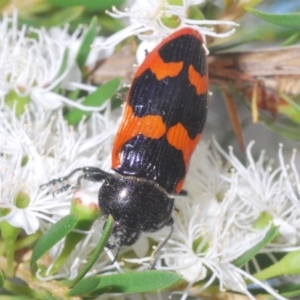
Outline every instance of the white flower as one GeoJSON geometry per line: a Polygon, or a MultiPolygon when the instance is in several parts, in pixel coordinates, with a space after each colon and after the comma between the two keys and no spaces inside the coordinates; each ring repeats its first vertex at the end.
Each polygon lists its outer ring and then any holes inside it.
{"type": "MultiPolygon", "coordinates": [[[[69,51],[71,60],[75,61],[75,59],[82,41],[82,37],[86,34],[87,29],[80,25],[71,36],[68,32],[69,26],[65,25],[64,28],[57,27],[53,27],[49,29],[49,34],[54,40],[60,44],[64,45],[69,51]]],[[[89,70],[93,70],[97,63],[98,62],[109,57],[114,53],[115,47],[110,47],[106,49],[96,49],[95,47],[91,47],[85,66],[89,70]]],[[[93,42],[99,44],[105,42],[106,38],[99,36],[97,36],[93,42]]]]}
{"type": "MultiPolygon", "coordinates": [[[[71,106],[86,110],[102,110],[103,108],[87,107],[62,95],[60,95],[54,90],[59,86],[67,90],[73,90],[77,87],[84,88],[86,87],[81,83],[82,75],[76,63],[76,56],[85,32],[80,26],[70,37],[67,32],[68,27],[61,29],[56,28],[48,32],[45,28],[39,29],[27,28],[24,24],[19,31],[18,26],[17,10],[14,12],[12,17],[4,16],[0,24],[0,41],[1,45],[0,52],[0,97],[9,96],[13,98],[28,98],[34,102],[48,109],[56,109],[65,103],[71,106]]],[[[111,54],[113,50],[111,48],[101,54],[92,53],[87,62],[91,66],[95,65],[95,60],[111,54]]],[[[95,87],[89,87],[94,91],[95,87]]]]}
{"type": "Polygon", "coordinates": [[[40,182],[40,178],[43,178],[43,164],[38,159],[28,156],[28,161],[25,166],[22,166],[23,156],[19,155],[11,158],[9,163],[2,161],[0,173],[1,191],[1,197],[0,208],[9,210],[8,214],[0,218],[0,221],[7,220],[12,226],[23,229],[28,235],[34,233],[39,229],[44,228],[46,223],[54,223],[54,219],[52,218],[53,208],[63,211],[69,205],[67,199],[58,198],[54,198],[49,194],[41,193],[39,189],[40,182]]]}
{"type": "Polygon", "coordinates": [[[218,34],[211,29],[203,26],[222,24],[233,26],[237,26],[236,23],[229,21],[205,20],[193,20],[188,18],[189,8],[194,5],[198,5],[204,2],[204,0],[186,0],[182,1],[182,5],[172,5],[166,0],[150,0],[152,1],[135,0],[131,6],[124,11],[126,12],[118,11],[114,6],[112,12],[106,12],[111,16],[115,18],[121,18],[128,17],[130,21],[130,25],[124,29],[108,38],[105,42],[98,45],[102,48],[110,47],[132,35],[137,35],[142,41],[137,52],[137,57],[138,63],[141,63],[145,56],[145,49],[149,52],[165,37],[174,31],[184,27],[192,27],[198,30],[203,35],[222,37],[226,37],[232,34],[235,30],[233,29],[225,33],[218,34]],[[168,27],[165,23],[168,18],[174,18],[176,25],[168,27]]]}
{"type": "MultiPolygon", "coordinates": [[[[40,229],[45,229],[49,223],[54,223],[59,219],[69,213],[71,196],[72,192],[53,195],[49,191],[53,191],[60,187],[41,189],[40,185],[46,183],[51,179],[66,175],[76,168],[89,165],[107,168],[107,159],[109,155],[112,135],[114,131],[114,123],[110,124],[106,116],[98,114],[92,116],[88,122],[82,122],[79,126],[77,132],[66,124],[60,110],[54,113],[44,111],[41,107],[37,106],[32,111],[26,110],[20,119],[15,116],[15,112],[3,107],[0,111],[0,131],[1,149],[0,190],[1,196],[0,209],[9,209],[9,213],[3,216],[0,220],[7,220],[11,225],[24,229],[27,234],[33,233],[40,229]],[[97,153],[102,145],[101,154],[97,153]],[[102,146],[104,141],[107,145],[102,146]]],[[[76,185],[76,177],[70,179],[69,184],[76,185]]],[[[94,185],[91,189],[97,190],[100,186],[94,185]]],[[[88,183],[83,181],[83,185],[88,183]]]]}
{"type": "MultiPolygon", "coordinates": [[[[266,284],[256,279],[249,273],[234,264],[235,260],[260,242],[265,236],[270,227],[269,222],[262,228],[255,228],[256,218],[249,219],[250,206],[256,207],[255,200],[251,202],[235,195],[244,192],[246,183],[253,196],[260,194],[264,196],[259,189],[265,184],[268,189],[270,181],[264,180],[271,173],[267,171],[263,177],[262,158],[257,159],[258,168],[253,168],[254,161],[250,153],[251,143],[248,148],[247,157],[250,167],[245,167],[230,151],[230,155],[226,154],[219,146],[212,145],[210,149],[202,140],[194,155],[184,188],[189,192],[186,198],[178,197],[175,202],[178,212],[173,214],[174,222],[174,231],[169,241],[163,248],[157,262],[157,269],[178,271],[189,284],[186,290],[183,294],[182,299],[186,298],[188,294],[193,295],[199,295],[218,278],[220,291],[231,290],[245,294],[251,299],[255,299],[248,290],[246,279],[260,286],[277,299],[284,299],[266,284]],[[227,163],[223,161],[217,149],[226,157],[227,163]],[[235,173],[229,172],[230,164],[236,169],[235,173]],[[260,186],[256,185],[256,180],[261,182],[260,186]],[[193,286],[196,282],[200,281],[199,285],[193,286]]],[[[152,239],[159,241],[164,240],[168,233],[169,228],[165,228],[161,231],[150,235],[152,239]]],[[[280,206],[281,196],[273,195],[273,207],[280,206]]],[[[289,176],[291,185],[295,190],[295,179],[300,177],[296,174],[289,176]]],[[[292,204],[287,200],[285,213],[292,204]]],[[[285,223],[293,225],[288,215],[285,223]]],[[[145,262],[151,258],[129,261],[145,262]]],[[[257,201],[264,201],[260,197],[257,201]]],[[[275,177],[271,175],[275,182],[275,177]]],[[[258,212],[256,217],[260,217],[258,212]]]]}
{"type": "Polygon", "coordinates": [[[220,147],[219,150],[230,163],[233,168],[232,172],[223,178],[230,184],[230,188],[228,192],[234,200],[232,209],[237,209],[234,207],[242,205],[243,209],[236,216],[235,222],[241,227],[252,225],[267,214],[274,224],[279,226],[280,236],[263,251],[290,251],[299,249],[300,245],[300,233],[299,229],[300,211],[300,206],[299,202],[300,196],[300,188],[299,173],[295,164],[296,150],[293,154],[289,165],[285,165],[282,152],[282,145],[280,145],[278,154],[279,160],[279,166],[274,168],[271,160],[267,160],[263,150],[256,162],[252,156],[251,150],[254,143],[253,141],[247,148],[247,157],[248,165],[244,166],[233,153],[233,149],[229,148],[229,155],[224,152],[220,147]]]}

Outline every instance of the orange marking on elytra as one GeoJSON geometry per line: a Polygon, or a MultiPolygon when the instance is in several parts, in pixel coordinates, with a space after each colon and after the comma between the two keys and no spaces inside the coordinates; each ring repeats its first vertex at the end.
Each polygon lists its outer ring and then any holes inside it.
{"type": "Polygon", "coordinates": [[[168,76],[171,77],[176,77],[182,69],[183,65],[183,62],[169,62],[167,63],[163,61],[157,52],[151,52],[137,71],[135,75],[135,78],[139,77],[140,75],[148,69],[150,69],[153,74],[155,74],[157,80],[161,80],[168,76]]]}
{"type": "Polygon", "coordinates": [[[187,171],[189,164],[190,159],[193,152],[201,136],[201,133],[197,134],[197,136],[193,139],[190,138],[186,129],[181,123],[177,123],[177,124],[173,126],[168,130],[167,135],[167,139],[168,143],[174,147],[182,152],[184,161],[186,167],[186,171],[187,171]]]}
{"type": "Polygon", "coordinates": [[[127,104],[124,115],[122,123],[119,129],[115,139],[112,154],[112,168],[115,169],[120,165],[121,161],[121,153],[123,145],[129,140],[137,135],[141,134],[148,138],[157,139],[163,136],[166,132],[166,127],[161,116],[157,115],[147,115],[143,117],[138,117],[134,116],[133,110],[131,106],[127,104]]]}
{"type": "Polygon", "coordinates": [[[175,190],[178,195],[182,189],[184,182],[184,178],[182,178],[176,185],[175,190]]]}
{"type": "Polygon", "coordinates": [[[189,75],[188,73],[190,83],[195,87],[198,95],[205,93],[208,91],[208,76],[206,75],[202,76],[194,69],[193,65],[190,65],[188,71],[189,75]]]}

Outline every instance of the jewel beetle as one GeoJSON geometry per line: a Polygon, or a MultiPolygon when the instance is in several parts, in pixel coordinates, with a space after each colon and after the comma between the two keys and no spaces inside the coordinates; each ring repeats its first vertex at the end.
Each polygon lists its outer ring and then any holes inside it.
{"type": "Polygon", "coordinates": [[[101,211],[104,216],[112,215],[115,224],[113,232],[106,247],[119,249],[125,245],[131,245],[136,242],[142,232],[155,232],[166,226],[170,226],[170,233],[163,243],[164,245],[173,231],[173,220],[171,215],[174,208],[174,194],[184,195],[182,188],[192,154],[200,138],[205,123],[207,111],[208,77],[207,71],[206,54],[202,37],[196,29],[190,28],[182,28],[166,38],[152,51],[148,55],[135,73],[127,98],[122,122],[116,135],[112,151],[112,169],[115,173],[109,173],[94,167],[88,167],[78,168],[66,176],[50,182],[54,183],[64,181],[78,171],[83,172],[78,181],[84,179],[96,182],[103,181],[98,198],[101,211]]]}

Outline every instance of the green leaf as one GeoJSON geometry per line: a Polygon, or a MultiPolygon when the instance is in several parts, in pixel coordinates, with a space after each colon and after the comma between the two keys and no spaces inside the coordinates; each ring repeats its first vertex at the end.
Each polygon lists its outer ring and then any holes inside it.
{"type": "Polygon", "coordinates": [[[300,29],[300,13],[298,12],[294,13],[278,14],[272,14],[259,11],[249,7],[245,7],[246,10],[258,17],[270,23],[272,23],[281,26],[291,28],[300,29]]]}
{"type": "MultiPolygon", "coordinates": [[[[119,78],[115,78],[99,87],[96,91],[88,95],[82,103],[84,105],[97,107],[102,105],[103,103],[114,95],[117,89],[120,84],[120,80],[119,78]]],[[[82,110],[76,108],[67,113],[65,117],[65,118],[71,126],[72,125],[76,125],[79,123],[83,116],[87,116],[91,115],[91,112],[82,111],[82,110]]]]}
{"type": "Polygon", "coordinates": [[[121,294],[139,293],[155,291],[167,288],[175,284],[180,280],[181,280],[181,276],[176,273],[168,272],[166,271],[150,270],[148,271],[142,272],[126,273],[109,275],[100,277],[102,278],[96,290],[91,293],[91,296],[97,296],[103,293],[123,293],[121,294]]]}
{"type": "Polygon", "coordinates": [[[117,93],[112,96],[114,97],[111,97],[111,109],[113,110],[120,107],[121,105],[125,103],[127,95],[129,91],[129,88],[127,87],[123,87],[119,89],[117,93]]]}
{"type": "Polygon", "coordinates": [[[191,6],[189,9],[188,14],[188,18],[194,20],[205,20],[205,17],[200,9],[196,6],[191,6]]]}
{"type": "Polygon", "coordinates": [[[87,31],[83,39],[76,57],[76,61],[80,69],[84,69],[83,68],[90,52],[91,46],[97,34],[97,27],[98,23],[97,21],[97,17],[93,17],[91,21],[87,31]]]}
{"type": "Polygon", "coordinates": [[[261,280],[265,280],[276,277],[281,276],[300,274],[300,250],[296,250],[298,251],[290,252],[284,256],[281,260],[267,268],[253,275],[254,276],[258,279],[261,280]]]}
{"type": "MultiPolygon", "coordinates": [[[[64,53],[61,65],[57,75],[55,76],[58,78],[66,71],[68,64],[69,53],[69,49],[66,49],[64,52],[64,53]]],[[[54,92],[58,92],[61,84],[60,82],[56,87],[54,87],[52,91],[54,92]]]]}
{"type": "Polygon", "coordinates": [[[0,290],[3,286],[4,282],[5,279],[4,274],[0,269],[0,290]]]}
{"type": "Polygon", "coordinates": [[[41,19],[40,18],[41,22],[40,26],[44,26],[48,28],[56,26],[62,26],[69,22],[73,21],[75,19],[82,14],[84,10],[83,7],[71,7],[69,8],[61,9],[57,12],[48,15],[47,18],[41,19]]]}
{"type": "Polygon", "coordinates": [[[68,296],[78,296],[87,294],[91,292],[96,289],[100,282],[100,277],[98,276],[90,276],[92,277],[85,278],[79,282],[69,291],[68,296]]]}
{"type": "Polygon", "coordinates": [[[77,89],[71,92],[70,93],[68,96],[68,98],[72,100],[76,100],[79,96],[80,93],[80,89],[77,89]]]}
{"type": "Polygon", "coordinates": [[[53,225],[49,230],[45,232],[37,242],[34,247],[30,263],[30,268],[32,273],[35,274],[37,269],[36,262],[40,258],[57,243],[62,239],[70,232],[75,228],[78,218],[76,215],[71,214],[66,216],[53,225]]]}
{"type": "Polygon", "coordinates": [[[281,295],[287,298],[288,299],[290,299],[300,295],[300,284],[292,284],[288,285],[281,287],[278,288],[276,287],[277,292],[281,295]]]}
{"type": "Polygon", "coordinates": [[[106,34],[109,33],[111,34],[115,32],[120,31],[124,27],[122,22],[118,19],[111,18],[111,17],[105,14],[101,14],[99,17],[99,24],[101,27],[102,32],[104,31],[106,34]]]}
{"type": "Polygon", "coordinates": [[[280,93],[280,97],[286,101],[289,105],[283,105],[279,106],[279,112],[285,115],[291,120],[292,120],[296,123],[300,124],[300,106],[296,101],[285,94],[284,93],[280,93]]]}
{"type": "Polygon", "coordinates": [[[47,0],[47,2],[57,6],[62,7],[83,6],[84,7],[86,11],[96,12],[103,11],[107,9],[109,9],[113,6],[117,6],[122,4],[126,1],[124,0],[62,0],[47,0]]]}
{"type": "Polygon", "coordinates": [[[268,231],[263,239],[257,244],[253,247],[247,251],[241,256],[233,262],[234,265],[238,267],[242,267],[244,265],[250,260],[263,248],[273,240],[276,236],[279,230],[277,226],[272,225],[270,229],[268,231]]]}
{"type": "Polygon", "coordinates": [[[299,129],[299,125],[294,124],[294,126],[286,124],[283,124],[279,121],[271,121],[263,116],[264,115],[260,114],[260,118],[263,122],[263,124],[276,133],[281,135],[289,139],[300,141],[299,129]]]}
{"type": "Polygon", "coordinates": [[[295,45],[300,39],[300,32],[297,32],[293,34],[286,39],[281,45],[284,46],[288,46],[295,45]]]}
{"type": "Polygon", "coordinates": [[[114,225],[114,221],[111,215],[110,215],[107,220],[101,237],[98,243],[91,256],[83,268],[79,273],[75,279],[71,281],[70,286],[73,286],[77,284],[85,275],[91,268],[96,261],[106,245],[111,234],[113,230],[114,225]]]}
{"type": "Polygon", "coordinates": [[[18,239],[15,246],[15,250],[19,250],[25,248],[27,248],[33,244],[41,237],[42,233],[39,231],[38,231],[33,234],[29,235],[25,235],[25,236],[18,239]]]}

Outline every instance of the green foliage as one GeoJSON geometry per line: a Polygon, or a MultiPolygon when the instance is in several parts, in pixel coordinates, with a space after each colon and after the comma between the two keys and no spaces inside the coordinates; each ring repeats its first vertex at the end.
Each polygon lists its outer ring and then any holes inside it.
{"type": "Polygon", "coordinates": [[[39,239],[35,245],[31,258],[30,265],[31,273],[35,274],[37,270],[37,266],[36,264],[39,259],[48,251],[69,233],[74,229],[78,221],[78,217],[71,214],[66,216],[53,225],[49,230],[45,232],[43,236],[39,239]]]}
{"type": "Polygon", "coordinates": [[[91,21],[91,22],[85,35],[76,57],[76,61],[80,69],[84,69],[83,68],[90,52],[91,47],[94,40],[97,34],[97,19],[95,16],[91,21]]]}
{"type": "Polygon", "coordinates": [[[173,272],[159,271],[153,270],[149,271],[140,272],[116,274],[103,276],[94,276],[86,278],[81,281],[73,287],[69,293],[69,296],[80,296],[85,295],[89,297],[95,297],[103,294],[104,293],[114,293],[131,294],[138,293],[151,292],[168,288],[182,280],[181,277],[173,272]]]}
{"type": "Polygon", "coordinates": [[[0,290],[3,286],[4,282],[5,279],[4,274],[0,269],[0,290]]]}
{"type": "Polygon", "coordinates": [[[72,22],[73,21],[80,16],[83,12],[83,8],[81,7],[67,7],[69,8],[62,9],[58,11],[54,14],[45,19],[41,20],[41,25],[47,28],[53,27],[56,26],[62,26],[68,22],[72,22]]]}
{"type": "Polygon", "coordinates": [[[300,39],[300,32],[295,32],[297,33],[294,33],[287,38],[282,44],[282,46],[288,46],[296,44],[300,39]]]}
{"type": "MultiPolygon", "coordinates": [[[[125,0],[44,0],[19,12],[22,24],[38,27],[62,26],[69,22],[71,34],[79,24],[85,24],[87,28],[76,56],[76,62],[81,72],[83,83],[90,83],[90,70],[86,70],[85,65],[92,45],[100,30],[102,34],[110,34],[123,28],[122,22],[106,15],[105,11],[115,5],[122,5],[125,0]]],[[[35,243],[30,263],[30,268],[34,278],[38,267],[37,263],[51,248],[65,237],[66,243],[59,262],[53,262],[54,268],[50,271],[50,275],[56,274],[59,269],[68,258],[79,241],[84,238],[84,233],[72,231],[79,226],[78,216],[71,214],[61,219],[39,238],[40,232],[30,236],[23,236],[18,228],[14,228],[6,220],[0,224],[2,239],[0,246],[0,251],[5,243],[7,270],[0,271],[0,286],[5,292],[21,296],[0,296],[1,299],[60,299],[41,285],[36,292],[32,287],[36,282],[19,286],[6,279],[7,276],[14,276],[13,263],[15,252],[31,246],[35,243]]],[[[220,17],[236,20],[249,12],[253,19],[258,18],[265,21],[245,28],[242,23],[236,34],[221,41],[217,39],[207,39],[211,54],[234,48],[241,45],[253,51],[252,42],[274,42],[283,46],[293,45],[300,41],[300,12],[275,14],[258,10],[253,8],[260,0],[247,1],[248,7],[234,6],[240,1],[224,0],[224,10],[210,0],[199,7],[194,6],[189,9],[188,16],[194,20],[213,19],[220,17]]],[[[64,297],[81,296],[85,299],[92,299],[106,293],[119,293],[128,294],[152,292],[159,290],[178,288],[184,289],[187,285],[176,272],[156,271],[134,272],[124,268],[124,274],[105,274],[86,277],[101,254],[113,230],[114,222],[110,216],[107,221],[102,235],[83,268],[79,272],[76,278],[71,281],[61,280],[54,280],[56,285],[65,289],[64,297]]],[[[279,227],[271,225],[263,239],[249,250],[232,262],[236,267],[243,268],[250,264],[249,273],[253,275],[256,261],[264,269],[254,274],[257,279],[264,280],[300,274],[300,251],[285,253],[272,253],[272,258],[278,262],[268,261],[267,254],[262,252],[279,236],[279,227]]],[[[277,97],[284,101],[284,106],[278,99],[275,119],[264,112],[259,115],[260,121],[272,130],[289,139],[299,140],[300,111],[299,96],[278,92],[277,97]]],[[[94,92],[88,94],[79,88],[71,91],[65,89],[59,84],[51,90],[74,101],[82,100],[81,104],[90,107],[99,107],[107,101],[111,100],[111,108],[119,107],[122,102],[117,92],[121,84],[121,78],[115,78],[105,83],[101,82],[94,92]]],[[[15,107],[17,116],[21,117],[30,101],[30,96],[21,97],[11,90],[4,99],[8,107],[15,107]]],[[[76,126],[85,117],[89,117],[91,112],[64,107],[64,116],[68,124],[76,126]]],[[[283,282],[275,289],[286,297],[300,297],[300,284],[287,284],[283,282]]],[[[253,225],[253,230],[263,230],[272,220],[272,216],[266,212],[253,225]]],[[[181,24],[175,15],[165,15],[159,20],[171,28],[176,28],[181,24]]],[[[211,245],[202,236],[193,241],[193,251],[197,252],[199,244],[204,254],[211,245]]],[[[66,50],[56,77],[62,76],[67,69],[71,51],[66,50]]],[[[0,0],[0,9],[5,8],[9,0],[0,0]]],[[[172,5],[182,4],[182,0],[174,0],[167,2],[172,5]]],[[[264,294],[265,290],[253,289],[252,294],[264,294]]],[[[17,208],[22,209],[27,207],[22,200],[17,208]]],[[[122,88],[119,92],[128,92],[128,88],[122,88]]],[[[92,223],[86,228],[78,228],[84,230],[89,230],[92,223]]],[[[217,286],[219,282],[216,278],[213,286],[217,286]]],[[[209,276],[200,282],[205,284],[209,276]]],[[[207,297],[214,296],[214,291],[207,297]]],[[[217,31],[223,28],[214,27],[217,31]]],[[[255,81],[256,77],[250,78],[255,81]]]]}
{"type": "Polygon", "coordinates": [[[169,288],[173,285],[177,283],[181,280],[181,276],[175,273],[163,271],[151,270],[152,271],[137,272],[118,274],[109,275],[100,277],[100,281],[98,287],[94,291],[89,294],[92,296],[96,296],[100,295],[104,293],[119,293],[128,294],[149,292],[169,288]]]}
{"type": "Polygon", "coordinates": [[[263,239],[256,245],[244,253],[243,255],[233,262],[236,266],[240,267],[244,266],[247,262],[254,258],[257,253],[258,253],[275,238],[278,233],[278,227],[273,225],[270,228],[263,239]]]}
{"type": "MultiPolygon", "coordinates": [[[[60,68],[56,77],[57,78],[58,78],[63,75],[66,70],[67,70],[69,55],[69,51],[67,48],[64,53],[64,54],[60,68]]],[[[57,85],[57,86],[53,88],[53,92],[59,92],[60,88],[60,84],[57,85]]]]}
{"type": "Polygon", "coordinates": [[[96,0],[63,0],[65,1],[57,0],[47,0],[48,3],[58,7],[65,7],[82,6],[88,12],[94,12],[92,13],[104,11],[107,9],[109,9],[113,6],[118,6],[124,3],[124,0],[100,0],[102,1],[96,0]]]}
{"type": "Polygon", "coordinates": [[[91,268],[103,250],[106,245],[111,234],[113,230],[114,225],[114,221],[112,217],[113,216],[109,216],[107,220],[101,237],[96,247],[93,252],[93,253],[83,268],[76,277],[69,285],[72,286],[76,285],[85,275],[91,268]]]}
{"type": "MultiPolygon", "coordinates": [[[[106,101],[112,97],[116,92],[120,84],[120,80],[119,78],[115,78],[97,88],[97,90],[87,96],[82,102],[83,105],[87,106],[91,106],[98,107],[102,105],[106,101]]],[[[84,116],[90,116],[91,112],[82,111],[82,110],[75,108],[66,114],[65,118],[71,126],[72,125],[77,125],[83,117],[84,116]]]]}
{"type": "Polygon", "coordinates": [[[246,6],[246,10],[265,21],[277,25],[287,27],[287,28],[300,29],[300,24],[299,20],[300,18],[300,14],[299,12],[293,13],[277,14],[267,13],[253,9],[254,8],[247,8],[246,6]]]}
{"type": "Polygon", "coordinates": [[[267,268],[253,275],[258,279],[261,280],[265,280],[276,277],[281,276],[300,274],[300,251],[298,250],[299,251],[290,252],[285,255],[281,260],[267,268]]]}
{"type": "MultiPolygon", "coordinates": [[[[64,1],[56,0],[46,0],[42,1],[37,1],[34,4],[23,7],[20,11],[20,20],[21,24],[26,24],[30,26],[37,27],[43,26],[47,28],[57,26],[61,26],[69,22],[71,30],[75,30],[79,24],[89,24],[92,18],[96,15],[101,20],[105,18],[106,22],[100,22],[103,32],[110,33],[117,28],[121,29],[121,23],[117,20],[109,18],[109,22],[104,10],[110,9],[114,6],[119,6],[123,4],[125,0],[68,0],[64,1]]],[[[8,0],[2,0],[3,3],[0,2],[0,9],[7,4],[8,0]]]]}
{"type": "Polygon", "coordinates": [[[92,276],[83,279],[80,281],[69,291],[68,296],[80,296],[85,295],[91,292],[96,289],[100,282],[101,278],[100,276],[92,276]]]}

